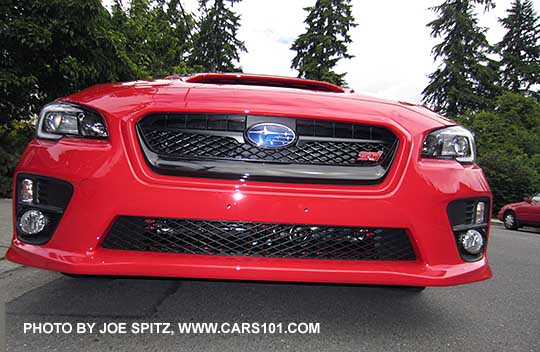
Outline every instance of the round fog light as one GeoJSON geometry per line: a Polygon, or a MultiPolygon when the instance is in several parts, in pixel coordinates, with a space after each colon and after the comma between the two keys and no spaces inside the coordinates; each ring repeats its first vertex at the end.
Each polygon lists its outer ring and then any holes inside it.
{"type": "Polygon", "coordinates": [[[484,244],[484,240],[481,233],[476,230],[468,230],[466,233],[462,234],[459,239],[462,246],[464,250],[471,254],[475,255],[480,253],[483,248],[484,244]]]}
{"type": "Polygon", "coordinates": [[[19,221],[19,227],[21,231],[28,235],[34,235],[42,231],[45,227],[47,223],[47,218],[41,211],[37,210],[29,210],[24,212],[19,221]]]}

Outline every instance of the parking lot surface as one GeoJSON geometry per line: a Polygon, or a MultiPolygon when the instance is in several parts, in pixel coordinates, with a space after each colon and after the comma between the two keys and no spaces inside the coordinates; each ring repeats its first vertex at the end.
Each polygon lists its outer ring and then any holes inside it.
{"type": "MultiPolygon", "coordinates": [[[[393,288],[364,286],[207,281],[200,280],[72,278],[56,273],[15,265],[4,259],[0,260],[0,281],[7,300],[6,330],[8,351],[239,351],[243,350],[352,351],[540,351],[540,233],[534,230],[509,231],[494,225],[489,245],[489,258],[495,278],[483,282],[450,288],[429,288],[420,294],[393,288]],[[319,334],[124,334],[24,334],[23,325],[29,322],[95,322],[99,327],[102,323],[165,322],[239,322],[306,322],[321,323],[319,334]]],[[[11,234],[10,209],[8,200],[0,200],[0,249],[6,250],[11,234]]]]}

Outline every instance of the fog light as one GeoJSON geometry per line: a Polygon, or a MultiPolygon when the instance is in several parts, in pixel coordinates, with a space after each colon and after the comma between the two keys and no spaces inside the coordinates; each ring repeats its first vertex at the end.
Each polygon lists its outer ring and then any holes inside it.
{"type": "Polygon", "coordinates": [[[33,201],[33,193],[34,187],[33,180],[25,178],[21,180],[20,186],[19,197],[19,201],[23,202],[24,203],[32,203],[33,201]]]}
{"type": "Polygon", "coordinates": [[[47,218],[41,211],[37,210],[29,210],[24,212],[19,221],[19,227],[21,231],[28,235],[34,235],[42,231],[45,227],[47,223],[47,218]]]}
{"type": "Polygon", "coordinates": [[[478,224],[484,223],[485,215],[486,203],[484,202],[479,202],[476,204],[475,219],[475,223],[478,224]]]}
{"type": "Polygon", "coordinates": [[[468,230],[467,232],[460,235],[459,240],[464,250],[473,255],[479,254],[482,250],[484,245],[484,240],[481,233],[476,230],[468,230]]]}

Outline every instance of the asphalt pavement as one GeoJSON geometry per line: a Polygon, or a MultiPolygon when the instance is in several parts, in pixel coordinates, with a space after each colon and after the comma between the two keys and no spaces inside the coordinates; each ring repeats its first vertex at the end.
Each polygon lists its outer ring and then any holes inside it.
{"type": "Polygon", "coordinates": [[[11,210],[11,199],[4,199],[0,198],[0,258],[4,258],[6,252],[8,247],[11,240],[12,227],[11,210]]]}
{"type": "MultiPolygon", "coordinates": [[[[0,280],[7,302],[6,330],[8,351],[214,351],[270,350],[319,351],[540,351],[540,234],[535,230],[509,231],[494,225],[489,245],[489,256],[494,275],[493,279],[479,283],[447,288],[428,288],[420,294],[391,288],[346,285],[291,284],[159,279],[105,279],[101,278],[75,279],[56,273],[11,264],[5,259],[0,260],[0,280]],[[319,334],[107,334],[46,334],[24,333],[24,324],[37,322],[101,323],[180,322],[284,322],[306,322],[321,323],[319,334]]],[[[0,200],[0,249],[6,248],[11,234],[9,201],[0,200]]]]}

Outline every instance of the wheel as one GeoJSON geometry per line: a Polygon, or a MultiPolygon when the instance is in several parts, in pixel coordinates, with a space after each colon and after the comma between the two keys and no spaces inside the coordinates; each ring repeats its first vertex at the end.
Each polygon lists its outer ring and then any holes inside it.
{"type": "Polygon", "coordinates": [[[518,228],[518,224],[517,219],[514,212],[512,211],[508,211],[504,213],[503,219],[505,228],[511,230],[515,230],[518,228]]]}

